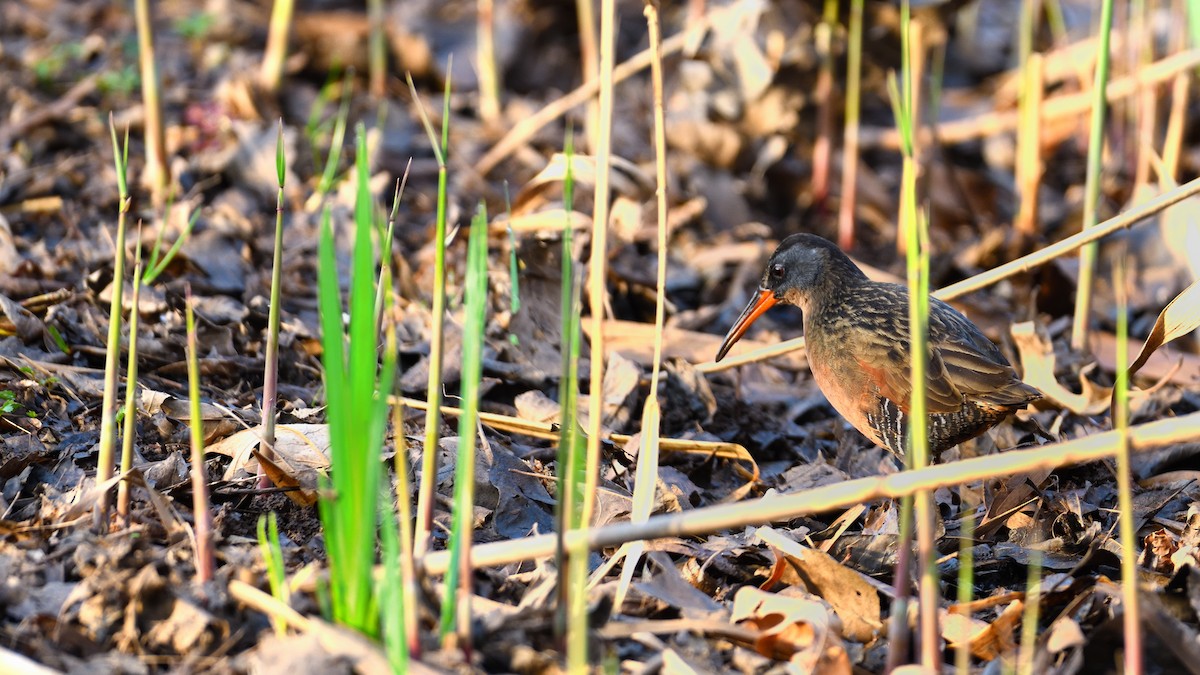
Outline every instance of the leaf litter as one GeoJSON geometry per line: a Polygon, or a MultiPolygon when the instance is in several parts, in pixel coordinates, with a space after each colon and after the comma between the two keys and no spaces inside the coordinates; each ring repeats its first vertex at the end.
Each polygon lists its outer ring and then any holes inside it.
{"type": "MultiPolygon", "coordinates": [[[[325,624],[308,582],[325,557],[314,501],[328,464],[314,286],[317,217],[304,206],[319,178],[338,102],[322,92],[333,67],[365,72],[366,17],[358,6],[301,7],[285,93],[267,97],[245,72],[261,58],[262,3],[231,2],[225,12],[168,2],[154,8],[172,163],[182,192],[166,220],[147,203],[134,205],[149,234],[176,241],[191,209],[200,211],[196,229],[140,305],[140,387],[131,518],[102,536],[91,529],[107,299],[111,292],[116,185],[102,117],[110,109],[136,130],[145,120],[136,92],[117,78],[135,63],[116,37],[134,35],[130,13],[110,2],[41,2],[0,5],[0,149],[0,429],[0,662],[23,655],[56,672],[377,672],[386,662],[378,646],[325,624]],[[193,580],[182,298],[187,284],[197,299],[208,465],[219,556],[216,581],[201,588],[193,580]],[[276,117],[283,116],[289,161],[277,441],[270,461],[257,448],[275,189],[273,158],[276,117]],[[279,512],[293,608],[306,628],[280,639],[240,585],[264,587],[266,570],[253,535],[257,517],[279,512]],[[275,487],[255,489],[260,462],[275,487]],[[202,38],[189,37],[188,20],[208,26],[202,38]]],[[[669,208],[667,375],[659,395],[665,436],[697,445],[680,453],[664,445],[654,512],[676,512],[895,472],[900,466],[843,423],[813,384],[802,351],[721,373],[702,369],[754,285],[773,243],[798,230],[835,237],[840,183],[821,196],[811,191],[818,108],[843,102],[813,98],[819,11],[813,3],[730,0],[704,8],[722,14],[708,40],[689,45],[668,72],[669,208]]],[[[622,606],[611,606],[620,570],[603,566],[613,550],[598,551],[592,611],[597,653],[619,660],[621,672],[879,672],[884,667],[899,527],[895,504],[879,503],[703,537],[651,540],[622,606]]],[[[1032,672],[1085,672],[1115,662],[1122,610],[1114,466],[1097,462],[970,483],[937,492],[942,636],[948,651],[965,644],[973,673],[1015,661],[1026,617],[1037,617],[1032,672]],[[974,519],[972,602],[952,603],[967,518],[974,519]],[[1026,583],[1031,564],[1045,570],[1035,590],[1026,583]]],[[[404,2],[387,15],[389,57],[436,93],[452,51],[451,223],[467,218],[475,201],[503,204],[505,182],[514,189],[513,211],[492,221],[492,315],[484,352],[484,411],[552,426],[558,417],[559,236],[570,221],[583,260],[591,220],[592,156],[575,156],[578,202],[570,215],[561,206],[563,121],[554,119],[480,175],[474,168],[499,139],[476,118],[474,5],[455,1],[459,15],[441,14],[432,3],[404,2]],[[508,226],[520,259],[521,310],[509,312],[508,226]]],[[[972,132],[972,119],[1014,108],[1016,2],[982,2],[994,25],[958,6],[922,16],[947,51],[943,146],[929,163],[935,284],[958,280],[1074,232],[1082,175],[1077,118],[1057,117],[1043,132],[1042,230],[1023,242],[1001,225],[1013,216],[1011,132],[972,132]]],[[[622,522],[631,514],[654,304],[653,189],[646,79],[639,75],[618,86],[612,250],[606,312],[605,434],[596,524],[622,522]]],[[[1104,431],[1116,364],[1112,290],[1101,273],[1091,355],[1068,347],[1075,259],[1065,258],[965,299],[961,306],[1049,397],[985,437],[952,451],[964,457],[1104,431]]],[[[1131,298],[1135,382],[1133,423],[1200,411],[1194,199],[1120,237],[1138,284],[1131,298]]],[[[1148,662],[1165,671],[1193,663],[1200,614],[1200,492],[1194,442],[1137,457],[1135,508],[1148,662]]],[[[351,117],[372,118],[372,184],[381,204],[411,157],[414,163],[396,234],[401,393],[422,395],[427,376],[435,169],[418,121],[401,94],[379,106],[351,79],[351,117]]],[[[477,660],[440,650],[425,624],[422,671],[557,672],[562,656],[553,629],[555,562],[536,560],[477,571],[477,660]]],[[[883,83],[899,44],[894,8],[872,2],[866,15],[874,36],[864,53],[863,160],[859,165],[856,258],[873,276],[903,273],[893,249],[899,158],[885,149],[892,123],[883,83]]],[[[497,58],[506,80],[504,119],[511,128],[578,84],[576,17],[569,3],[497,1],[497,58]]],[[[478,456],[475,541],[502,541],[552,531],[557,470],[544,436],[486,425],[478,456]]],[[[1039,36],[1055,97],[1082,94],[1089,3],[1067,2],[1071,44],[1039,36]]],[[[466,247],[450,245],[447,394],[458,391],[458,292],[466,247]]],[[[783,310],[763,318],[734,356],[800,334],[799,314],[783,310]]],[[[1121,210],[1157,190],[1114,173],[1104,208],[1121,210]]],[[[438,494],[450,495],[457,444],[448,426],[440,430],[438,494]]],[[[623,6],[619,62],[641,50],[640,7],[623,6]]],[[[345,152],[329,202],[343,223],[352,206],[351,169],[345,152]]],[[[421,416],[410,411],[397,435],[413,461],[422,453],[421,416]]],[[[1183,177],[1200,172],[1194,152],[1176,158],[1183,177]]],[[[692,19],[680,7],[667,17],[676,29],[692,19]]]]}

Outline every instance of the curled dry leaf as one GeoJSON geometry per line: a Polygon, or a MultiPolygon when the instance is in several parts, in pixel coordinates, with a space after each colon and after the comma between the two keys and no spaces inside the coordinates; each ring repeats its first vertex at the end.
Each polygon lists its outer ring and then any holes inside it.
{"type": "Polygon", "coordinates": [[[960,645],[970,644],[987,630],[988,624],[985,622],[960,613],[950,612],[942,614],[939,620],[942,636],[948,644],[948,648],[956,648],[960,645]]]}
{"type": "Polygon", "coordinates": [[[1080,377],[1082,393],[1076,394],[1059,383],[1055,377],[1056,357],[1051,343],[1032,321],[1012,325],[1011,333],[1019,353],[1023,371],[1023,380],[1042,391],[1048,401],[1079,415],[1099,415],[1108,409],[1112,389],[1095,385],[1085,377],[1080,377]]]}
{"type": "Polygon", "coordinates": [[[758,632],[753,647],[762,655],[781,660],[785,660],[809,673],[851,673],[848,654],[836,634],[837,622],[830,614],[825,604],[806,595],[791,595],[768,593],[752,587],[742,587],[734,597],[731,621],[758,632]]]}
{"type": "MultiPolygon", "coordinates": [[[[329,437],[328,424],[286,424],[276,426],[275,458],[269,465],[263,465],[268,475],[277,486],[298,488],[299,494],[288,493],[298,504],[315,504],[319,475],[327,471],[329,467],[329,437]]],[[[232,459],[224,477],[225,481],[233,479],[240,470],[252,474],[257,472],[253,464],[262,459],[257,452],[262,436],[262,426],[243,430],[206,447],[206,453],[228,455],[232,459]]]]}
{"type": "Polygon", "coordinates": [[[782,577],[784,583],[801,586],[829,603],[833,608],[844,627],[842,635],[849,640],[866,643],[876,638],[882,628],[880,599],[877,591],[859,573],[844,566],[827,553],[802,546],[775,529],[766,527],[757,529],[757,537],[784,554],[787,564],[782,577]]]}
{"type": "Polygon", "coordinates": [[[1200,280],[1194,282],[1176,296],[1160,313],[1151,332],[1128,372],[1131,379],[1142,368],[1150,357],[1159,347],[1193,331],[1200,327],[1200,280]]]}

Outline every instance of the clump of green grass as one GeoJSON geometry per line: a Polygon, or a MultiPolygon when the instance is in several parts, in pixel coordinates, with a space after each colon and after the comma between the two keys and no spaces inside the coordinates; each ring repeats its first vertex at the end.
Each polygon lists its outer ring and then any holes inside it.
{"type": "Polygon", "coordinates": [[[387,396],[395,375],[395,351],[384,352],[382,367],[377,358],[378,334],[375,316],[376,275],[373,245],[375,209],[371,199],[364,127],[360,124],[357,130],[355,233],[351,264],[348,331],[343,329],[343,305],[340,297],[331,211],[327,206],[323,212],[318,250],[318,285],[322,332],[324,378],[330,436],[331,480],[325,485],[319,511],[325,532],[329,567],[328,603],[333,620],[375,637],[378,633],[379,607],[371,574],[375,562],[381,479],[381,452],[387,420],[387,396]]]}

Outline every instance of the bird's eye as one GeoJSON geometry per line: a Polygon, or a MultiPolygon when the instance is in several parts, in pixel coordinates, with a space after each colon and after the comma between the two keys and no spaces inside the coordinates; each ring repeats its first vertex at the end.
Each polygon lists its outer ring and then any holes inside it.
{"type": "Polygon", "coordinates": [[[781,280],[785,277],[786,271],[783,265],[779,264],[775,264],[770,267],[770,273],[771,277],[777,280],[781,280]]]}

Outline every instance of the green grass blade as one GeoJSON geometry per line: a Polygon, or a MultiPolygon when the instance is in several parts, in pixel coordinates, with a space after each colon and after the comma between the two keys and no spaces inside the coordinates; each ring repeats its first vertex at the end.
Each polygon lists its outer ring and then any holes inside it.
{"type": "MultiPolygon", "coordinates": [[[[1089,134],[1083,218],[1083,229],[1095,227],[1098,219],[1097,210],[1101,188],[1105,119],[1107,103],[1106,94],[1110,61],[1110,38],[1113,16],[1113,0],[1102,0],[1098,52],[1092,92],[1092,111],[1089,134]]],[[[1091,311],[1091,296],[1098,245],[1092,242],[1080,250],[1080,264],[1071,342],[1072,349],[1079,351],[1086,349],[1089,319],[1091,311]]]]}
{"type": "Polygon", "coordinates": [[[446,636],[458,625],[461,646],[469,645],[471,578],[469,562],[473,530],[475,483],[475,454],[478,420],[479,392],[488,300],[487,268],[488,220],[485,207],[481,202],[473,219],[469,238],[465,288],[465,316],[463,330],[461,392],[463,414],[459,418],[457,460],[456,464],[452,521],[450,540],[451,562],[446,578],[446,593],[443,599],[440,628],[442,636],[446,636]]]}
{"type": "MultiPolygon", "coordinates": [[[[110,129],[119,193],[119,208],[117,230],[114,246],[114,266],[105,357],[104,385],[97,471],[95,480],[97,484],[107,482],[112,475],[117,426],[117,402],[116,397],[118,389],[123,287],[125,268],[126,221],[130,206],[130,198],[127,190],[126,173],[128,150],[128,130],[126,130],[123,149],[118,147],[115,127],[110,113],[110,129]]],[[[107,517],[109,498],[107,493],[98,500],[93,524],[100,530],[107,530],[107,517]]]]}

